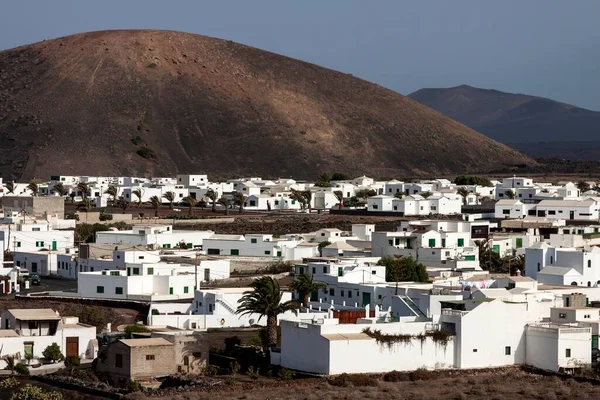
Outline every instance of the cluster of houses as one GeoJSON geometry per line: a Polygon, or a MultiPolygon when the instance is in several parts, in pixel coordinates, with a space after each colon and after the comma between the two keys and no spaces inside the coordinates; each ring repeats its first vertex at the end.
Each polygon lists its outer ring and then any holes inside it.
{"type": "MultiPolygon", "coordinates": [[[[274,181],[252,178],[211,184],[206,175],[179,175],[175,178],[115,178],[53,176],[50,182],[38,186],[40,196],[32,196],[26,184],[10,184],[11,193],[1,192],[3,211],[0,227],[1,294],[22,291],[22,273],[76,280],[77,292],[49,291],[48,296],[110,301],[132,301],[150,303],[145,333],[131,339],[96,332],[97,328],[47,309],[8,310],[0,318],[0,357],[40,358],[46,345],[57,342],[63,353],[87,360],[98,359],[98,368],[114,377],[116,384],[204,368],[207,358],[206,329],[263,326],[267,321],[258,314],[237,315],[238,302],[249,288],[228,286],[236,264],[290,261],[295,265],[294,275],[307,274],[325,286],[310,294],[308,303],[298,315],[290,312],[278,316],[282,346],[271,350],[271,362],[286,368],[318,374],[369,373],[398,370],[493,367],[524,364],[553,371],[581,369],[595,363],[599,352],[600,298],[600,228],[596,193],[582,191],[573,183],[557,186],[514,177],[492,182],[492,186],[458,186],[444,179],[409,183],[394,181],[378,182],[366,176],[346,181],[331,181],[327,187],[287,179],[274,181]],[[72,220],[65,220],[64,197],[88,196],[101,206],[111,198],[105,193],[110,185],[117,185],[121,197],[132,200],[135,191],[142,202],[171,190],[179,200],[189,196],[202,199],[209,189],[221,195],[244,194],[246,210],[302,209],[293,191],[310,191],[310,208],[343,209],[340,200],[350,199],[365,189],[376,194],[365,199],[365,212],[396,212],[398,216],[423,216],[399,221],[394,231],[377,231],[374,224],[355,224],[347,231],[333,228],[284,235],[262,234],[225,235],[208,230],[179,230],[171,223],[133,223],[128,230],[97,231],[93,243],[75,243],[72,220]],[[390,282],[385,266],[378,263],[384,257],[411,258],[425,266],[429,282],[390,282]],[[508,264],[504,274],[491,274],[481,268],[492,254],[508,264]],[[461,214],[468,206],[476,206],[477,214],[461,214]],[[80,182],[87,182],[88,194],[80,193],[80,182]],[[65,189],[60,196],[52,188],[60,183],[65,189]],[[511,263],[523,262],[523,269],[511,269],[511,263]]],[[[286,291],[281,301],[297,298],[299,294],[286,291]]]]}

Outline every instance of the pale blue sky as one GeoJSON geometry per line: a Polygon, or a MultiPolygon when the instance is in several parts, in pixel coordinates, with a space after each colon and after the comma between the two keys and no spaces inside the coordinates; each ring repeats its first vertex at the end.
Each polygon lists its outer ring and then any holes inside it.
{"type": "Polygon", "coordinates": [[[239,0],[187,1],[121,0],[117,1],[3,0],[0,10],[0,50],[42,40],[90,30],[137,28],[166,29],[197,33],[236,41],[353,74],[405,94],[424,87],[449,87],[465,83],[480,87],[538,95],[600,111],[600,0],[531,0],[407,1],[401,0],[377,1],[331,0],[325,1],[239,0]]]}

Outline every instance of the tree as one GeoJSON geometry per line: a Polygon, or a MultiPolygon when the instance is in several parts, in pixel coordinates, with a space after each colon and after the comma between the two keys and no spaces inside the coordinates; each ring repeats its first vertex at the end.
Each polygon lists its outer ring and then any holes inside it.
{"type": "Polygon", "coordinates": [[[590,190],[590,185],[586,182],[582,180],[575,184],[582,194],[583,193],[589,190],[590,190]]]}
{"type": "Polygon", "coordinates": [[[42,353],[43,357],[51,361],[54,363],[58,361],[63,361],[64,357],[58,344],[54,342],[50,346],[49,344],[46,348],[42,353]]]}
{"type": "Polygon", "coordinates": [[[39,181],[36,179],[32,179],[29,183],[27,187],[27,189],[29,189],[34,197],[38,196],[39,192],[39,181]]]}
{"type": "Polygon", "coordinates": [[[123,197],[125,196],[119,196],[118,200],[117,201],[117,205],[120,209],[121,208],[123,215],[125,212],[129,207],[130,205],[130,202],[123,197]]]}
{"type": "Polygon", "coordinates": [[[424,191],[426,192],[421,192],[419,193],[422,197],[426,199],[431,196],[432,196],[433,193],[429,191],[424,191]]]}
{"type": "Polygon", "coordinates": [[[132,190],[132,195],[137,197],[138,199],[136,203],[137,208],[140,208],[142,204],[143,190],[139,188],[137,189],[132,190]]]}
{"type": "Polygon", "coordinates": [[[243,213],[244,209],[244,205],[246,201],[247,197],[242,194],[243,193],[235,192],[233,196],[234,198],[234,204],[239,206],[239,213],[243,213]]]}
{"type": "Polygon", "coordinates": [[[222,196],[218,199],[217,204],[218,204],[223,206],[225,211],[225,215],[229,215],[229,201],[226,197],[222,196]]]}
{"type": "Polygon", "coordinates": [[[193,208],[195,207],[198,202],[199,201],[195,198],[191,196],[187,196],[181,200],[188,205],[188,213],[190,216],[194,214],[193,212],[193,208]]]}
{"type": "Polygon", "coordinates": [[[328,241],[323,241],[318,244],[318,247],[319,255],[322,256],[322,252],[323,248],[324,248],[330,245],[332,243],[328,241]]]}
{"type": "Polygon", "coordinates": [[[216,206],[218,198],[218,196],[217,192],[212,189],[208,189],[205,195],[205,197],[209,199],[211,203],[212,207],[212,211],[213,213],[216,212],[216,206]]]}
{"type": "Polygon", "coordinates": [[[461,195],[463,199],[463,204],[466,205],[467,203],[467,196],[468,196],[470,192],[469,191],[465,186],[458,188],[456,192],[457,192],[457,194],[461,195]]]}
{"type": "Polygon", "coordinates": [[[338,181],[349,180],[350,178],[346,175],[342,173],[336,172],[338,173],[333,173],[331,176],[331,181],[338,181]]]}
{"type": "Polygon", "coordinates": [[[4,187],[6,188],[8,192],[6,193],[10,194],[14,194],[14,192],[16,188],[16,183],[13,181],[9,181],[5,183],[4,182],[4,187]]]}
{"type": "Polygon", "coordinates": [[[318,291],[320,289],[324,289],[327,285],[324,283],[313,280],[313,276],[308,276],[307,274],[301,273],[296,278],[289,286],[290,289],[298,292],[299,297],[302,301],[303,306],[306,307],[308,306],[308,302],[311,294],[318,291]]]}
{"type": "Polygon", "coordinates": [[[403,192],[399,191],[394,194],[394,197],[398,199],[402,199],[403,198],[405,194],[403,192]]]}
{"type": "Polygon", "coordinates": [[[87,182],[79,182],[76,187],[77,190],[81,192],[81,195],[83,199],[87,199],[89,195],[90,191],[89,183],[87,182]]]}
{"type": "Polygon", "coordinates": [[[86,215],[86,223],[89,211],[91,211],[92,205],[90,200],[86,197],[77,205],[77,209],[81,211],[84,211],[86,215]]]}
{"type": "Polygon", "coordinates": [[[269,347],[277,346],[277,316],[291,310],[297,316],[297,311],[300,306],[298,302],[293,300],[282,302],[283,291],[281,291],[278,283],[271,276],[264,276],[254,280],[250,286],[253,290],[244,292],[243,296],[238,301],[238,307],[236,314],[244,315],[255,314],[259,314],[259,321],[263,316],[267,318],[267,342],[269,347]]]}
{"type": "Polygon", "coordinates": [[[51,190],[51,193],[55,193],[62,197],[69,195],[69,190],[62,184],[64,183],[58,182],[60,183],[56,183],[51,190]]]}
{"type": "Polygon", "coordinates": [[[322,187],[330,187],[331,176],[329,173],[325,172],[319,175],[315,183],[315,186],[322,187]]]}
{"type": "Polygon", "coordinates": [[[337,190],[333,192],[338,202],[338,205],[340,210],[343,209],[344,205],[344,198],[343,193],[341,190],[337,190]]]}
{"type": "Polygon", "coordinates": [[[176,198],[176,196],[174,192],[172,191],[166,191],[168,192],[164,193],[162,197],[169,202],[169,209],[173,209],[173,204],[176,198]]]}
{"type": "Polygon", "coordinates": [[[489,187],[493,186],[490,180],[484,177],[475,176],[469,175],[459,175],[454,179],[454,183],[457,185],[467,186],[471,185],[484,186],[489,187]]]}
{"type": "Polygon", "coordinates": [[[154,209],[155,213],[155,217],[158,217],[159,215],[159,210],[162,204],[161,199],[157,196],[152,196],[150,199],[150,204],[153,209],[154,209]]]}
{"type": "Polygon", "coordinates": [[[297,189],[291,189],[291,192],[289,196],[291,200],[296,201],[301,204],[301,208],[303,211],[306,207],[307,201],[305,195],[304,197],[303,191],[295,190],[297,189]]]}
{"type": "Polygon", "coordinates": [[[115,203],[117,198],[119,189],[114,185],[109,185],[107,189],[105,190],[104,194],[110,195],[112,199],[111,200],[113,204],[115,203]]]}
{"type": "Polygon", "coordinates": [[[378,265],[382,265],[386,266],[386,282],[401,282],[405,281],[416,282],[425,282],[429,281],[429,277],[427,273],[426,268],[423,264],[417,262],[411,257],[407,257],[387,256],[379,260],[378,265]]]}
{"type": "Polygon", "coordinates": [[[6,370],[10,370],[11,371],[11,375],[14,375],[15,368],[16,364],[15,361],[15,357],[11,355],[7,355],[2,358],[5,362],[7,364],[5,368],[6,370]]]}
{"type": "Polygon", "coordinates": [[[506,191],[505,194],[508,199],[515,199],[515,192],[512,190],[510,189],[506,191]]]}
{"type": "Polygon", "coordinates": [[[301,192],[302,195],[305,199],[306,203],[305,203],[308,208],[309,212],[312,210],[312,191],[308,190],[306,190],[301,192]]]}
{"type": "Polygon", "coordinates": [[[74,203],[74,198],[76,197],[76,193],[75,192],[71,192],[69,195],[69,196],[71,199],[71,203],[74,203]]]}
{"type": "Polygon", "coordinates": [[[378,195],[377,194],[377,193],[374,189],[370,189],[366,188],[364,189],[360,189],[355,192],[355,196],[359,199],[363,199],[365,200],[370,197],[378,195]]]}
{"type": "Polygon", "coordinates": [[[499,254],[493,250],[492,245],[490,240],[476,240],[474,242],[478,248],[479,256],[479,260],[481,268],[490,272],[498,273],[504,270],[502,259],[499,254]]]}
{"type": "Polygon", "coordinates": [[[146,326],[138,324],[134,324],[130,325],[127,325],[124,330],[125,336],[125,337],[129,339],[133,338],[133,334],[136,333],[145,333],[150,332],[148,328],[146,326]]]}

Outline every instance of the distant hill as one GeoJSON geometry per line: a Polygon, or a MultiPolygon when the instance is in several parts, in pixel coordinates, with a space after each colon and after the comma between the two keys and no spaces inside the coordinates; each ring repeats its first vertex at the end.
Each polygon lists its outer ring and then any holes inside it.
{"type": "Polygon", "coordinates": [[[442,89],[422,89],[408,95],[413,99],[438,111],[498,141],[510,145],[535,157],[547,156],[572,157],[582,160],[596,159],[596,155],[600,153],[600,147],[597,142],[591,145],[594,149],[586,148],[587,144],[571,142],[597,141],[600,137],[600,112],[596,112],[548,99],[534,96],[508,93],[463,85],[457,87],[442,89]],[[541,146],[533,145],[543,142],[541,146]]]}
{"type": "Polygon", "coordinates": [[[125,30],[84,33],[38,43],[0,52],[0,170],[4,177],[47,178],[51,173],[105,175],[157,175],[191,172],[206,172],[215,177],[251,176],[313,178],[324,171],[381,176],[409,176],[484,171],[512,164],[535,163],[530,159],[400,94],[346,74],[229,41],[178,32],[125,30]]]}

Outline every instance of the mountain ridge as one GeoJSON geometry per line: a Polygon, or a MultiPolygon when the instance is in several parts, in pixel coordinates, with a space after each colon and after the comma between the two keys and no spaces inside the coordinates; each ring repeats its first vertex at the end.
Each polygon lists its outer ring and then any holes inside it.
{"type": "Polygon", "coordinates": [[[424,175],[483,171],[508,165],[534,163],[531,159],[393,91],[349,75],[290,58],[229,41],[173,31],[138,30],[88,32],[36,43],[0,52],[0,171],[5,179],[43,177],[52,173],[102,175],[153,175],[203,171],[218,176],[254,175],[311,178],[323,171],[383,175],[424,175]]]}

